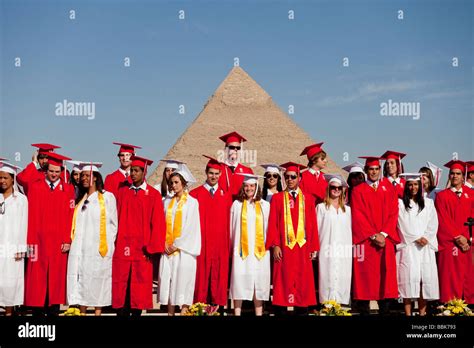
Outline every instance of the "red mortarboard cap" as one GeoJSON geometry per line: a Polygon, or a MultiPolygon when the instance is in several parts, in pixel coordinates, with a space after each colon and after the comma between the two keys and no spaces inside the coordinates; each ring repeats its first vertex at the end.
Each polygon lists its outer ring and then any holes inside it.
{"type": "Polygon", "coordinates": [[[466,167],[466,163],[462,161],[458,160],[452,160],[450,161],[444,165],[446,167],[450,169],[450,170],[455,169],[459,169],[464,173],[465,173],[466,167]]]}
{"type": "Polygon", "coordinates": [[[235,142],[239,142],[238,143],[247,141],[245,138],[238,133],[234,131],[234,132],[229,133],[221,136],[221,137],[218,138],[223,141],[227,144],[235,142]]]}
{"type": "Polygon", "coordinates": [[[474,161],[467,161],[465,162],[468,166],[467,167],[467,173],[472,172],[474,171],[474,161]]]}
{"type": "Polygon", "coordinates": [[[119,153],[125,152],[130,153],[135,153],[135,148],[137,149],[141,149],[141,147],[140,146],[136,146],[134,145],[121,143],[117,142],[113,142],[113,144],[118,145],[120,146],[119,153]]]}
{"type": "Polygon", "coordinates": [[[375,156],[359,156],[359,158],[366,159],[365,166],[369,167],[372,166],[380,166],[380,158],[375,156]]]}
{"type": "Polygon", "coordinates": [[[48,153],[54,151],[54,149],[57,149],[61,147],[59,146],[58,146],[46,143],[38,143],[34,144],[31,144],[31,146],[37,147],[40,154],[41,153],[48,153]]]}
{"type": "Polygon", "coordinates": [[[380,158],[380,159],[385,160],[390,159],[394,159],[398,160],[403,158],[407,155],[406,154],[394,151],[387,150],[380,158]]]}
{"type": "Polygon", "coordinates": [[[300,156],[307,155],[308,160],[311,160],[312,157],[323,150],[321,146],[325,143],[324,142],[320,142],[320,143],[313,144],[309,146],[305,147],[305,149],[301,152],[300,156]]]}
{"type": "Polygon", "coordinates": [[[212,157],[207,155],[202,155],[205,157],[209,159],[208,164],[207,162],[206,168],[211,168],[219,170],[221,170],[223,164],[216,159],[212,157]]]}
{"type": "Polygon", "coordinates": [[[52,152],[48,153],[48,163],[51,164],[58,166],[64,166],[63,161],[70,160],[72,159],[70,158],[59,154],[57,153],[52,152]]]}
{"type": "Polygon", "coordinates": [[[132,159],[131,166],[137,166],[143,168],[144,168],[152,164],[153,162],[153,160],[152,160],[137,156],[133,156],[132,159]]]}
{"type": "Polygon", "coordinates": [[[297,172],[299,173],[302,169],[306,168],[305,166],[294,162],[286,162],[286,163],[279,165],[287,170],[285,171],[287,172],[292,171],[297,172]]]}

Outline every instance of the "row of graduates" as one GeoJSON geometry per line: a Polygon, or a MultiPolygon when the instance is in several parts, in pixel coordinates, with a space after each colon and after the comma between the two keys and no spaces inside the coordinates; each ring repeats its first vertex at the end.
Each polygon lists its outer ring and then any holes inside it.
{"type": "MultiPolygon", "coordinates": [[[[28,226],[28,244],[35,247],[29,256],[26,277],[25,305],[48,311],[65,301],[67,283],[67,303],[81,305],[81,311],[92,305],[100,315],[101,307],[111,304],[122,315],[139,315],[142,309],[152,308],[152,254],[161,253],[159,279],[159,303],[169,305],[168,312],[173,315],[175,305],[185,307],[195,301],[225,305],[229,294],[235,301],[235,313],[240,314],[241,300],[254,300],[257,315],[262,313],[262,301],[270,299],[270,251],[273,257],[273,304],[282,307],[291,306],[302,310],[316,303],[313,263],[319,250],[319,301],[331,299],[348,304],[351,298],[361,302],[368,309],[368,300],[378,300],[382,312],[387,308],[388,301],[401,295],[408,300],[415,298],[436,299],[438,285],[435,252],[439,246],[438,260],[442,301],[461,296],[472,304],[472,265],[469,261],[469,232],[463,224],[472,213],[472,195],[464,182],[464,173],[474,171],[459,161],[449,162],[451,187],[437,197],[438,214],[444,214],[438,230],[434,206],[426,191],[413,189],[423,176],[412,176],[408,182],[397,176],[381,180],[379,158],[366,157],[364,180],[352,179],[363,171],[359,164],[349,166],[350,206],[346,206],[342,188],[347,185],[341,177],[322,173],[327,161],[320,143],[308,147],[301,153],[309,158],[309,169],[291,162],[280,165],[266,165],[263,196],[258,186],[258,177],[238,161],[243,138],[234,132],[223,137],[227,158],[224,164],[210,158],[206,170],[207,182],[188,193],[185,188],[195,180],[183,162],[168,160],[161,187],[162,195],[145,181],[146,170],[152,161],[134,155],[136,146],[122,144],[119,153],[121,168],[106,178],[104,191],[97,163],[82,164],[78,190],[61,178],[63,157],[46,144],[39,144],[38,162],[42,154],[49,160],[46,173],[32,164],[17,176],[27,194],[30,207],[30,214],[10,215],[10,226],[28,226]],[[17,216],[28,216],[28,223],[18,224],[17,216]],[[230,284],[228,288],[229,246],[231,246],[230,284]],[[286,189],[280,187],[283,167],[286,189]]],[[[12,279],[16,277],[15,300],[3,305],[20,304],[21,262],[18,256],[12,279]]],[[[402,153],[389,152],[382,156],[388,164],[393,159],[399,174],[402,153]]],[[[18,191],[11,197],[22,197],[18,191]]]]}

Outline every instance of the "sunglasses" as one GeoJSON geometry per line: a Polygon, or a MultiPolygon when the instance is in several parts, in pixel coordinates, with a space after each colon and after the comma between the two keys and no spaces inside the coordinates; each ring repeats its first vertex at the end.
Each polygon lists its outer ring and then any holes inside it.
{"type": "Polygon", "coordinates": [[[294,180],[298,178],[298,176],[296,175],[285,175],[285,179],[288,179],[286,180],[290,179],[294,180]]]}
{"type": "Polygon", "coordinates": [[[228,146],[229,150],[239,150],[242,148],[239,146],[228,146]]]}
{"type": "Polygon", "coordinates": [[[333,190],[338,190],[336,191],[342,190],[342,186],[330,186],[330,189],[333,190]]]}
{"type": "Polygon", "coordinates": [[[4,215],[5,213],[5,202],[1,202],[3,203],[0,203],[0,215],[4,215]]]}
{"type": "Polygon", "coordinates": [[[273,179],[278,179],[279,175],[277,174],[266,174],[265,177],[266,179],[275,178],[273,179]]]}
{"type": "Polygon", "coordinates": [[[85,199],[84,204],[81,209],[82,213],[83,212],[87,209],[87,205],[89,202],[90,201],[86,200],[85,199]]]}

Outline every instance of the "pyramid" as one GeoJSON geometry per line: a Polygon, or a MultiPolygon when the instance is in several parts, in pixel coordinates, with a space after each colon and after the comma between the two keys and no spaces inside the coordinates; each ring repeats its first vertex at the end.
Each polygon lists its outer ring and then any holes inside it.
{"type": "MultiPolygon", "coordinates": [[[[176,159],[186,162],[191,171],[198,180],[197,186],[205,181],[205,168],[207,161],[201,154],[211,155],[221,160],[224,144],[218,137],[234,130],[243,135],[247,140],[244,144],[244,149],[242,163],[250,167],[258,174],[263,174],[263,170],[259,165],[263,163],[283,163],[289,161],[294,161],[306,165],[307,158],[298,156],[304,147],[316,142],[285,113],[274,103],[270,95],[240,67],[234,67],[207,102],[201,112],[170,149],[164,158],[169,159],[176,159]]],[[[147,180],[153,185],[160,182],[165,164],[161,162],[147,180]]],[[[328,165],[324,172],[346,174],[335,162],[328,158],[328,165]]]]}

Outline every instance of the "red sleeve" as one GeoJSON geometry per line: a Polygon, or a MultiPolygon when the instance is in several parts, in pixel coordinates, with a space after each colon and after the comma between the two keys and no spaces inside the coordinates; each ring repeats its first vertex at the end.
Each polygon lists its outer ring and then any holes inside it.
{"type": "Polygon", "coordinates": [[[319,237],[317,221],[317,215],[315,207],[313,203],[306,200],[307,207],[306,218],[307,224],[307,228],[310,233],[309,237],[310,247],[310,252],[319,251],[320,249],[319,237]]]}
{"type": "Polygon", "coordinates": [[[379,232],[371,225],[369,219],[371,218],[366,214],[370,214],[365,207],[363,195],[360,189],[355,188],[352,192],[351,203],[352,221],[353,245],[364,243],[363,242],[371,236],[379,232]]]}
{"type": "Polygon", "coordinates": [[[34,178],[37,171],[36,165],[32,162],[28,164],[26,168],[18,174],[16,178],[19,185],[20,184],[21,185],[26,195],[28,192],[29,185],[34,178]]]}
{"type": "Polygon", "coordinates": [[[71,244],[72,241],[71,238],[72,219],[73,217],[75,205],[75,198],[74,187],[70,184],[66,184],[62,183],[64,186],[64,191],[66,194],[66,199],[67,203],[65,209],[64,217],[65,221],[65,226],[63,238],[63,243],[67,244],[71,244]]]}
{"type": "Polygon", "coordinates": [[[268,227],[266,245],[266,249],[269,249],[274,246],[280,246],[280,240],[279,231],[280,231],[278,211],[278,202],[279,200],[277,196],[273,196],[270,206],[270,211],[268,227]]]}
{"type": "Polygon", "coordinates": [[[39,223],[37,220],[38,209],[36,209],[36,205],[33,203],[37,198],[37,190],[34,184],[29,192],[28,201],[28,219],[27,242],[28,245],[38,245],[37,234],[37,226],[39,223]]]}
{"type": "Polygon", "coordinates": [[[156,253],[162,252],[164,251],[166,236],[166,222],[164,212],[164,208],[161,194],[157,191],[152,212],[151,231],[150,239],[148,244],[146,247],[147,252],[151,254],[156,253]]]}
{"type": "Polygon", "coordinates": [[[387,203],[388,211],[388,216],[386,220],[384,220],[384,225],[382,229],[383,232],[387,233],[389,238],[391,239],[394,244],[398,244],[401,242],[400,237],[398,233],[397,227],[398,217],[398,197],[395,191],[390,197],[387,203]]]}
{"type": "Polygon", "coordinates": [[[438,214],[438,218],[439,224],[437,236],[440,247],[442,249],[453,246],[455,242],[454,238],[461,234],[456,230],[455,223],[452,218],[448,204],[448,196],[440,192],[437,196],[435,200],[435,206],[438,214]]]}

